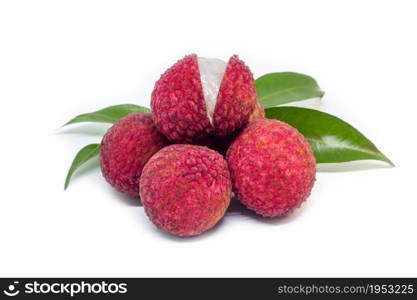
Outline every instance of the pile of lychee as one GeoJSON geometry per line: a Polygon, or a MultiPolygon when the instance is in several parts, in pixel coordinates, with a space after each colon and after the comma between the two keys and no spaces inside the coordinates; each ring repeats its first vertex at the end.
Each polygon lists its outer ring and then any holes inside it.
{"type": "Polygon", "coordinates": [[[156,83],[151,98],[152,113],[131,113],[115,123],[104,136],[101,144],[100,157],[101,170],[108,183],[124,194],[140,197],[145,210],[151,221],[160,229],[176,236],[190,236],[197,235],[213,227],[225,214],[230,204],[233,192],[238,200],[251,210],[265,217],[285,216],[301,205],[309,195],[314,184],[316,168],[314,155],[307,141],[296,129],[281,121],[266,119],[262,106],[258,100],[251,71],[237,56],[232,56],[227,63],[218,59],[210,59],[189,55],[180,60],[167,70],[156,83]]]}

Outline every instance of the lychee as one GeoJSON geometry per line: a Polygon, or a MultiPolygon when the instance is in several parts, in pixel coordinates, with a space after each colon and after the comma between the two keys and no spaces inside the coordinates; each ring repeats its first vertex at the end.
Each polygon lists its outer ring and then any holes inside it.
{"type": "Polygon", "coordinates": [[[145,164],[153,154],[169,143],[164,136],[158,132],[153,122],[151,114],[145,113],[131,113],[118,121],[107,131],[101,143],[100,156],[100,164],[103,175],[107,182],[117,190],[125,194],[133,196],[138,196],[139,192],[139,179],[143,168],[145,164]]]}
{"type": "Polygon", "coordinates": [[[181,59],[164,73],[157,82],[153,91],[151,102],[155,123],[159,130],[170,140],[177,143],[197,143],[200,139],[209,135],[224,136],[229,135],[246,124],[256,102],[256,93],[253,76],[249,68],[234,54],[227,63],[218,59],[199,58],[194,54],[181,59]]]}
{"type": "Polygon", "coordinates": [[[262,105],[259,100],[257,100],[254,108],[252,112],[249,117],[248,123],[250,123],[256,121],[256,120],[265,118],[265,111],[262,105]]]}
{"type": "Polygon", "coordinates": [[[232,186],[226,161],[219,153],[206,147],[193,145],[177,144],[165,147],[154,155],[144,167],[140,181],[140,196],[146,212],[150,219],[159,229],[178,236],[191,236],[199,234],[211,228],[223,217],[230,203],[232,186]]]}
{"type": "Polygon", "coordinates": [[[233,142],[227,151],[227,159],[233,184],[233,188],[239,200],[250,209],[261,215],[270,217],[287,215],[295,208],[300,206],[303,201],[308,197],[314,184],[316,171],[315,160],[312,150],[305,138],[294,128],[281,121],[265,119],[260,119],[248,125],[233,142]]]}

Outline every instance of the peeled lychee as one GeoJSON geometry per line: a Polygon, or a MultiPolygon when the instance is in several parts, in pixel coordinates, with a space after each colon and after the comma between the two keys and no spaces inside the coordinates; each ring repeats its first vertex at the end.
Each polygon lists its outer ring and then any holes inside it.
{"type": "Polygon", "coordinates": [[[151,114],[143,113],[131,113],[118,121],[109,129],[103,138],[100,151],[100,164],[103,175],[109,184],[122,193],[133,196],[139,196],[139,179],[145,164],[151,156],[163,147],[169,143],[164,136],[158,132],[153,122],[151,114]]]}
{"type": "Polygon", "coordinates": [[[295,208],[299,207],[309,195],[314,184],[316,171],[315,160],[312,150],[305,138],[294,128],[281,121],[265,119],[260,119],[248,125],[234,141],[228,149],[227,158],[233,184],[233,188],[239,200],[250,209],[261,215],[270,217],[287,215],[295,208]]]}
{"type": "Polygon", "coordinates": [[[209,135],[224,136],[229,135],[246,124],[254,108],[256,101],[256,93],[253,76],[250,70],[236,55],[231,57],[228,63],[218,59],[199,58],[195,55],[190,55],[180,60],[165,72],[157,82],[153,91],[151,102],[155,123],[159,130],[170,140],[177,143],[197,143],[201,139],[209,135]]]}
{"type": "Polygon", "coordinates": [[[230,203],[232,187],[227,163],[221,155],[215,151],[203,146],[177,144],[166,147],[155,154],[144,167],[140,181],[140,196],[146,212],[150,219],[159,229],[178,236],[191,236],[199,234],[213,227],[223,216],[230,203]]]}

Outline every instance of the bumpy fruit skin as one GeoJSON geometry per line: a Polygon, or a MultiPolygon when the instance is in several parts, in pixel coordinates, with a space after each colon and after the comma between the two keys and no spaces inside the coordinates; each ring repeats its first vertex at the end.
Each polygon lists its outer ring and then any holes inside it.
{"type": "Polygon", "coordinates": [[[140,196],[146,212],[152,222],[160,229],[176,236],[190,236],[197,235],[211,228],[223,217],[230,203],[232,186],[229,172],[226,161],[219,153],[206,147],[193,145],[182,145],[178,144],[166,147],[155,154],[144,167],[140,182],[140,196]]]}
{"type": "Polygon", "coordinates": [[[192,141],[206,135],[211,129],[205,106],[205,102],[199,72],[198,64],[196,55],[189,55],[180,60],[165,72],[156,83],[151,98],[151,105],[154,116],[155,123],[159,130],[170,140],[174,142],[192,142],[192,141]]]}
{"type": "Polygon", "coordinates": [[[230,59],[220,86],[218,98],[213,117],[215,130],[214,131],[215,134],[221,136],[225,136],[229,135],[247,123],[250,115],[254,108],[257,101],[253,75],[248,67],[239,59],[237,55],[233,55],[230,59]]]}
{"type": "Polygon", "coordinates": [[[231,57],[226,68],[220,87],[212,119],[208,117],[199,70],[197,56],[193,53],[180,60],[165,72],[156,83],[152,93],[151,102],[155,123],[158,129],[170,140],[177,143],[194,143],[211,134],[222,136],[229,135],[246,124],[256,102],[256,93],[253,76],[250,70],[236,55],[231,57]]]}
{"type": "MultiPolygon", "coordinates": [[[[241,129],[230,135],[226,136],[217,136],[211,135],[201,140],[198,144],[206,146],[217,151],[224,156],[226,156],[227,151],[229,147],[232,142],[240,132],[243,129],[241,129]]],[[[247,123],[251,123],[259,119],[265,119],[265,111],[261,103],[257,100],[255,107],[252,112],[247,123]]]]}
{"type": "Polygon", "coordinates": [[[265,117],[265,111],[262,105],[259,100],[257,100],[254,108],[249,118],[248,124],[249,123],[251,123],[259,119],[264,119],[265,117]]]}
{"type": "Polygon", "coordinates": [[[260,119],[248,125],[238,137],[234,140],[227,153],[227,159],[231,174],[234,190],[239,200],[250,209],[263,216],[271,217],[287,215],[295,208],[300,206],[303,201],[309,196],[315,180],[316,167],[313,153],[307,141],[296,129],[285,123],[277,120],[260,119]]]}
{"type": "Polygon", "coordinates": [[[152,155],[168,144],[168,142],[164,136],[158,132],[153,122],[151,114],[143,113],[131,113],[118,121],[109,129],[103,138],[100,150],[100,164],[103,175],[107,182],[120,192],[132,196],[139,196],[139,179],[145,164],[152,155]]]}

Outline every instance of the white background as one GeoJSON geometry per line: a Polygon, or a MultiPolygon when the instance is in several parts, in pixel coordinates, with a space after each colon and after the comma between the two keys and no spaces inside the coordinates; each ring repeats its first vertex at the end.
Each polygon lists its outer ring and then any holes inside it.
{"type": "Polygon", "coordinates": [[[417,78],[416,9],[415,1],[156,1],[2,1],[0,5],[0,124],[1,136],[0,161],[0,276],[417,276],[416,117],[417,78]],[[76,152],[87,143],[98,142],[107,125],[80,125],[65,129],[58,128],[75,115],[116,104],[129,103],[148,105],[153,85],[161,73],[178,59],[189,53],[225,59],[236,53],[249,65],[256,77],[269,72],[294,71],[312,75],[327,93],[322,101],[308,101],[308,105],[339,116],[359,129],[377,145],[396,165],[394,169],[376,161],[320,166],[313,193],[306,203],[290,217],[278,219],[263,219],[235,206],[215,229],[195,238],[183,239],[171,237],[156,230],[136,200],[119,194],[106,184],[94,162],[87,164],[74,178],[68,190],[63,192],[64,177],[76,152]]]}

